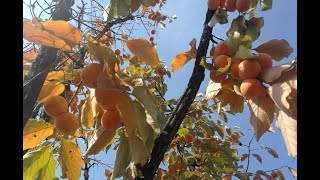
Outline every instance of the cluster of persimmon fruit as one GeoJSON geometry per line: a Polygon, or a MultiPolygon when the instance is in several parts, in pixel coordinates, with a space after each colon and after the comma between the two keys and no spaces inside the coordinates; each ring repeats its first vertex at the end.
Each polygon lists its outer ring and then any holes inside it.
{"type": "MultiPolygon", "coordinates": [[[[98,63],[92,63],[87,65],[82,69],[80,77],[83,84],[84,85],[90,88],[95,88],[96,90],[95,94],[98,103],[103,111],[100,112],[104,114],[97,116],[101,118],[101,124],[105,129],[114,130],[118,129],[122,123],[120,114],[115,105],[114,106],[115,102],[111,102],[113,98],[105,90],[101,88],[97,88],[97,81],[98,77],[103,70],[103,66],[98,63]]],[[[67,135],[73,135],[80,126],[79,118],[74,114],[69,112],[68,103],[64,97],[55,95],[56,96],[50,96],[44,103],[44,109],[46,113],[53,119],[53,123],[56,129],[60,134],[67,135]]]]}
{"type": "Polygon", "coordinates": [[[50,96],[44,103],[44,109],[47,115],[49,115],[52,119],[53,117],[53,122],[57,131],[61,134],[66,135],[73,135],[80,126],[80,124],[77,116],[76,115],[69,112],[68,103],[64,97],[55,95],[56,96],[50,96]]]}
{"type": "Polygon", "coordinates": [[[217,44],[218,45],[210,50],[210,56],[214,65],[216,69],[211,70],[210,75],[210,79],[214,82],[222,84],[226,82],[228,76],[235,80],[242,82],[240,86],[240,91],[245,98],[250,99],[265,95],[267,93],[266,89],[262,84],[262,83],[259,79],[259,75],[266,69],[271,68],[273,63],[272,58],[269,54],[263,53],[259,53],[257,59],[238,59],[232,56],[232,54],[229,49],[225,41],[222,41],[217,44]],[[228,64],[228,58],[231,58],[231,63],[230,68],[226,71],[222,73],[217,73],[217,69],[226,67],[228,64]]]}
{"type": "Polygon", "coordinates": [[[114,130],[118,129],[122,123],[122,122],[120,114],[115,105],[114,98],[105,89],[97,87],[98,79],[99,75],[102,73],[103,69],[103,65],[98,63],[93,63],[86,65],[81,71],[80,77],[83,84],[83,85],[88,86],[87,87],[95,89],[95,93],[96,99],[98,103],[103,110],[104,111],[101,117],[101,124],[105,129],[114,130]]]}
{"type": "Polygon", "coordinates": [[[251,0],[208,0],[208,8],[211,10],[215,10],[219,8],[223,8],[227,10],[225,11],[231,12],[235,12],[233,11],[237,10],[241,13],[247,12],[250,8],[251,4],[251,0]]]}

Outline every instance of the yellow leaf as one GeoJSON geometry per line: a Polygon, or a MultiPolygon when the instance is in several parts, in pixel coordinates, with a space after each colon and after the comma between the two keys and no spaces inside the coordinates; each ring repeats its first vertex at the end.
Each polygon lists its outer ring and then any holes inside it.
{"type": "Polygon", "coordinates": [[[97,101],[95,95],[95,89],[91,88],[90,87],[90,92],[89,96],[91,97],[91,107],[92,113],[94,118],[98,117],[100,110],[100,106],[97,101]]]}
{"type": "Polygon", "coordinates": [[[42,102],[46,101],[46,100],[48,97],[61,94],[65,89],[65,86],[59,82],[55,82],[54,81],[50,82],[46,83],[48,84],[44,84],[42,88],[38,97],[37,102],[42,102]]]}
{"type": "Polygon", "coordinates": [[[94,124],[94,118],[92,108],[92,100],[91,102],[92,97],[89,95],[85,102],[81,108],[81,122],[85,127],[89,128],[93,126],[94,124]]]}
{"type": "Polygon", "coordinates": [[[175,57],[172,61],[171,65],[172,67],[172,71],[175,72],[178,70],[187,63],[193,58],[197,57],[196,56],[197,51],[196,46],[196,40],[194,37],[193,40],[188,44],[192,47],[191,48],[189,51],[182,53],[180,53],[177,55],[175,57]]]}
{"type": "Polygon", "coordinates": [[[143,64],[147,64],[152,65],[150,66],[154,68],[156,67],[160,64],[157,52],[155,48],[150,42],[143,38],[139,38],[141,39],[130,40],[126,40],[125,43],[130,51],[139,58],[140,63],[143,64]]]}
{"type": "Polygon", "coordinates": [[[216,74],[217,76],[227,71],[231,65],[231,63],[232,59],[230,58],[227,59],[228,64],[224,67],[222,67],[218,69],[216,74]]]}
{"type": "Polygon", "coordinates": [[[69,140],[62,137],[61,138],[61,146],[59,154],[59,158],[61,169],[61,173],[62,171],[61,177],[64,178],[71,180],[78,180],[80,179],[81,171],[81,165],[83,165],[83,161],[81,158],[81,151],[79,147],[76,144],[69,140]]]}
{"type": "Polygon", "coordinates": [[[106,70],[107,74],[115,74],[115,69],[116,63],[118,66],[119,61],[116,57],[114,53],[109,47],[104,44],[97,42],[94,38],[89,35],[86,37],[88,41],[86,45],[85,43],[84,46],[100,63],[101,64],[108,64],[104,66],[106,70]]]}
{"type": "Polygon", "coordinates": [[[57,48],[63,51],[68,51],[78,43],[80,42],[82,38],[82,34],[80,30],[76,28],[69,23],[65,21],[59,20],[49,20],[44,22],[40,22],[34,23],[30,20],[27,19],[23,21],[23,37],[30,42],[32,42],[41,45],[57,48]]]}
{"type": "Polygon", "coordinates": [[[114,139],[115,136],[117,131],[116,130],[106,129],[102,126],[100,126],[96,131],[92,139],[89,143],[89,147],[86,153],[84,154],[89,155],[91,155],[99,153],[102,149],[109,145],[113,143],[114,139]]]}
{"type": "Polygon", "coordinates": [[[46,80],[59,80],[63,78],[64,78],[65,74],[63,71],[53,71],[49,73],[48,74],[46,78],[46,80]]]}
{"type": "Polygon", "coordinates": [[[23,150],[33,148],[48,137],[49,136],[53,134],[53,132],[54,126],[52,125],[53,124],[47,123],[42,119],[38,121],[34,119],[29,119],[27,122],[27,123],[23,130],[23,150]]]}
{"type": "Polygon", "coordinates": [[[134,133],[137,128],[137,122],[135,108],[131,99],[127,94],[123,93],[122,92],[118,99],[117,106],[118,109],[121,115],[122,120],[126,129],[126,131],[129,137],[131,137],[134,133]]]}

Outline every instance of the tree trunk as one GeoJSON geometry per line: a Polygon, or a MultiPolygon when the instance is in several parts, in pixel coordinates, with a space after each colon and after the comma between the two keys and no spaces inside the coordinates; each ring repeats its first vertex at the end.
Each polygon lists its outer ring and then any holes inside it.
{"type": "Polygon", "coordinates": [[[204,71],[206,70],[200,65],[201,58],[206,57],[207,51],[212,34],[212,28],[208,27],[208,23],[216,12],[208,9],[206,14],[206,18],[204,23],[204,27],[197,53],[195,64],[192,75],[189,81],[188,85],[186,89],[172,113],[163,129],[155,140],[153,149],[149,160],[141,169],[144,177],[135,178],[138,179],[152,180],[162,160],[167,149],[177,132],[181,124],[187,113],[190,106],[194,100],[202,82],[204,79],[205,75],[204,71]]]}
{"type": "MultiPolygon", "coordinates": [[[[58,61],[57,55],[58,49],[50,47],[42,46],[34,63],[33,62],[28,75],[24,78],[23,93],[23,127],[25,126],[28,120],[31,116],[38,96],[40,92],[44,82],[51,68],[55,66],[58,61]]],[[[71,17],[71,7],[74,3],[74,0],[60,0],[55,9],[52,15],[52,20],[63,20],[68,21],[71,17]]]]}

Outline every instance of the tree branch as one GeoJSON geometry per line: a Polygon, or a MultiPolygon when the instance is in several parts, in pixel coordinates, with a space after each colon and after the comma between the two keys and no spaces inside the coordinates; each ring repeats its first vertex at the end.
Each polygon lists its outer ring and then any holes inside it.
{"type": "Polygon", "coordinates": [[[204,23],[204,27],[203,31],[198,48],[197,53],[195,64],[192,75],[190,79],[187,87],[185,91],[181,97],[177,105],[173,111],[167,122],[165,126],[161,131],[158,136],[155,140],[153,149],[149,160],[141,169],[144,177],[137,177],[136,179],[152,180],[159,166],[170,143],[176,134],[183,120],[187,113],[190,106],[194,100],[202,82],[204,80],[205,72],[204,74],[205,69],[200,65],[201,58],[206,56],[212,32],[212,28],[207,25],[210,20],[215,13],[216,12],[208,9],[206,14],[206,18],[204,23]]]}
{"type": "MultiPolygon", "coordinates": [[[[25,77],[23,91],[23,127],[24,127],[31,115],[38,96],[40,92],[45,79],[52,68],[58,63],[57,56],[58,49],[50,47],[43,46],[40,50],[38,55],[35,61],[32,65],[30,69],[29,74],[25,77]],[[33,79],[35,75],[38,78],[33,79]]],[[[70,10],[72,5],[74,4],[74,0],[61,0],[59,5],[57,5],[52,17],[53,20],[67,20],[71,18],[71,14],[70,10]]],[[[94,39],[99,40],[110,28],[116,24],[125,22],[134,18],[135,17],[130,14],[123,18],[118,18],[106,24],[102,32],[98,34],[94,39]]],[[[86,53],[86,50],[83,46],[80,50],[81,57],[80,60],[83,59],[86,53]]],[[[80,61],[76,61],[77,65],[80,61]]]]}
{"type": "MultiPolygon", "coordinates": [[[[29,73],[25,78],[24,82],[28,82],[23,88],[23,127],[25,126],[28,120],[32,114],[36,101],[40,92],[45,79],[48,74],[50,70],[58,61],[57,55],[58,49],[50,47],[42,46],[36,59],[34,63],[32,63],[29,73]],[[39,74],[38,80],[31,80],[34,76],[39,74]]],[[[61,0],[55,9],[52,15],[52,20],[63,20],[67,21],[71,16],[70,8],[74,4],[74,0],[61,0]]]]}

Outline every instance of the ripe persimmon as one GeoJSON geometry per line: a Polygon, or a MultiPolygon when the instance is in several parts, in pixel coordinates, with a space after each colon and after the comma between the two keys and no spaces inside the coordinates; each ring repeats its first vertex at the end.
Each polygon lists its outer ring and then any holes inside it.
{"type": "Polygon", "coordinates": [[[122,123],[120,114],[118,110],[114,110],[112,111],[108,111],[104,112],[101,118],[101,125],[106,129],[108,129],[115,130],[119,128],[121,124],[122,123]]]}
{"type": "Polygon", "coordinates": [[[236,4],[237,0],[226,0],[225,5],[227,11],[230,12],[234,12],[236,9],[236,4]]]}
{"type": "Polygon", "coordinates": [[[244,96],[249,99],[250,99],[263,95],[264,89],[261,82],[258,80],[254,78],[252,78],[244,80],[240,86],[240,90],[243,95],[244,96]]]}
{"type": "Polygon", "coordinates": [[[226,8],[226,0],[220,0],[220,8],[226,8]]]}
{"type": "Polygon", "coordinates": [[[239,12],[243,13],[248,11],[250,8],[251,4],[251,0],[237,0],[236,4],[236,8],[239,12]]]}
{"type": "Polygon", "coordinates": [[[180,162],[182,160],[182,156],[180,155],[176,155],[176,161],[180,162]]]}
{"type": "Polygon", "coordinates": [[[97,79],[101,72],[102,72],[103,68],[104,67],[100,64],[96,63],[92,63],[87,65],[82,69],[80,76],[82,81],[84,85],[90,88],[96,88],[97,86],[97,79]]]}
{"type": "Polygon", "coordinates": [[[220,41],[222,42],[219,42],[215,48],[215,54],[216,56],[223,55],[231,56],[231,53],[228,46],[227,45],[225,41],[220,41]]]}
{"type": "Polygon", "coordinates": [[[121,51],[118,49],[117,49],[114,51],[115,55],[120,55],[121,51]]]}
{"type": "Polygon", "coordinates": [[[68,103],[65,98],[64,98],[61,96],[50,96],[44,103],[44,109],[46,113],[47,114],[51,117],[55,117],[63,113],[69,112],[68,111],[68,103]]]}
{"type": "Polygon", "coordinates": [[[255,60],[243,60],[238,66],[239,77],[242,79],[254,78],[258,76],[259,75],[261,71],[261,67],[259,63],[255,60]]]}
{"type": "Polygon", "coordinates": [[[268,69],[266,68],[271,68],[272,66],[272,59],[270,55],[265,53],[260,53],[259,55],[259,59],[258,57],[257,61],[260,65],[261,66],[261,70],[268,69]]]}
{"type": "Polygon", "coordinates": [[[226,78],[227,73],[224,73],[217,75],[216,76],[217,72],[216,70],[212,70],[210,73],[210,79],[214,82],[219,83],[223,82],[226,78]]]}
{"type": "Polygon", "coordinates": [[[193,135],[189,133],[189,135],[188,133],[185,137],[185,141],[188,143],[191,143],[193,141],[194,137],[193,135]]]}
{"type": "Polygon", "coordinates": [[[238,67],[241,62],[241,60],[239,59],[234,59],[233,57],[232,62],[232,63],[230,67],[230,74],[233,79],[241,79],[239,75],[238,67]]]}
{"type": "Polygon", "coordinates": [[[221,55],[217,56],[214,60],[214,64],[216,68],[222,68],[228,65],[228,61],[226,60],[230,57],[225,55],[224,55],[221,55]]]}
{"type": "Polygon", "coordinates": [[[277,171],[272,171],[271,175],[273,178],[277,178],[279,176],[277,171]]]}
{"type": "Polygon", "coordinates": [[[220,5],[220,0],[208,0],[208,8],[211,10],[216,10],[220,5]]]}
{"type": "Polygon", "coordinates": [[[80,126],[77,116],[71,113],[67,112],[68,113],[64,113],[56,117],[55,116],[54,123],[55,127],[59,133],[63,134],[64,135],[73,135],[80,126]]]}
{"type": "Polygon", "coordinates": [[[117,109],[115,105],[109,105],[101,106],[100,104],[100,106],[103,110],[107,111],[110,110],[108,111],[113,111],[117,109]]]}
{"type": "Polygon", "coordinates": [[[231,180],[231,175],[224,175],[222,178],[222,180],[231,180]]]}
{"type": "Polygon", "coordinates": [[[115,106],[121,94],[121,92],[113,90],[108,90],[101,88],[96,88],[95,91],[95,96],[97,101],[100,106],[107,108],[109,106],[115,106]]]}

